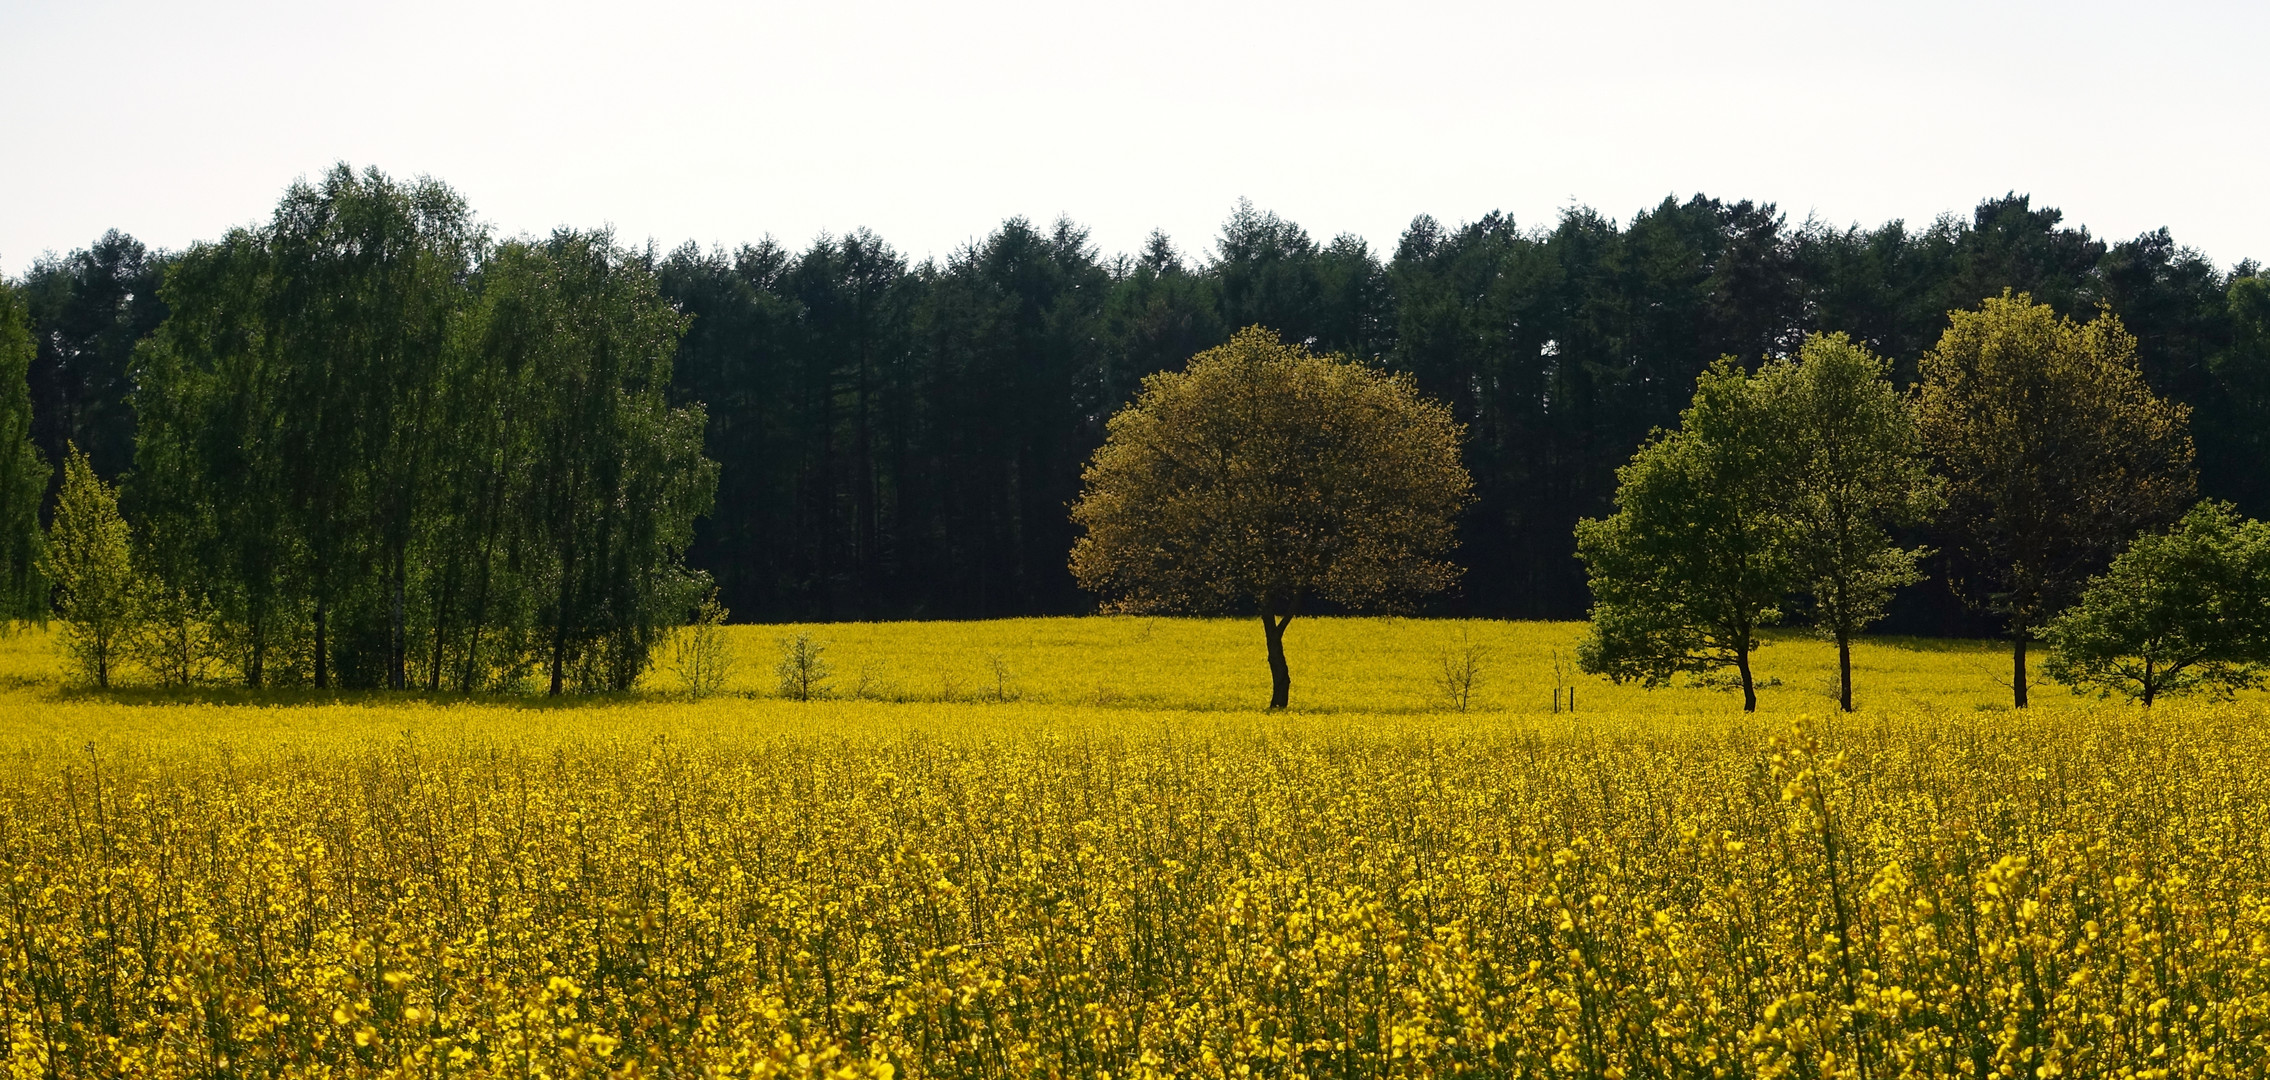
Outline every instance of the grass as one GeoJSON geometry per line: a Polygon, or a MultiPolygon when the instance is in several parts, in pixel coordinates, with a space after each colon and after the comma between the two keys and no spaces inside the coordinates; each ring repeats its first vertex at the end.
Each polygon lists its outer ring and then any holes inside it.
{"type": "Polygon", "coordinates": [[[1999,644],[1871,641],[1856,653],[1861,713],[1835,714],[1829,648],[1793,634],[1760,653],[1761,714],[1719,688],[1636,689],[1578,677],[1578,712],[1553,712],[1554,669],[1582,630],[1572,625],[1380,619],[1300,620],[1289,635],[1295,710],[1269,715],[1259,627],[1240,621],[1114,618],[731,628],[741,671],[727,694],[691,703],[667,685],[596,699],[69,688],[38,632],[0,641],[0,1011],[11,1076],[1533,1076],[1537,1077],[2254,1076],[2270,1071],[2270,736],[2258,700],[2139,709],[2045,691],[2027,714],[2009,711],[1999,644]],[[836,696],[801,704],[771,694],[778,638],[800,632],[827,642],[836,696]],[[1474,711],[1447,712],[1435,674],[1470,643],[1486,650],[1474,711]]]}

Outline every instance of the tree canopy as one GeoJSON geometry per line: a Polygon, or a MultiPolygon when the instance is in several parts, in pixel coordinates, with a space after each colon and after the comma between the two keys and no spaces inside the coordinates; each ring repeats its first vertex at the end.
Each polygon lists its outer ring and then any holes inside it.
{"type": "Polygon", "coordinates": [[[2090,579],[2077,604],[2048,622],[2041,635],[2053,651],[2043,670],[2054,681],[2103,694],[2118,693],[2149,706],[2162,696],[2201,688],[2223,696],[2261,684],[2270,658],[2270,524],[2241,518],[2227,503],[2205,502],[2193,508],[2171,531],[2142,534],[2113,560],[2105,572],[2090,579]]]}
{"type": "Polygon", "coordinates": [[[20,290],[6,282],[0,282],[0,632],[9,629],[18,621],[44,618],[48,610],[47,583],[43,570],[44,539],[38,511],[53,471],[32,439],[33,410],[28,388],[28,375],[35,351],[20,290]]]}
{"type": "Polygon", "coordinates": [[[2081,324],[2024,295],[2006,293],[1973,310],[1952,312],[1950,327],[1922,358],[1918,424],[1946,484],[1946,507],[1939,521],[1953,559],[1954,582],[1967,601],[2002,618],[2013,645],[2013,696],[2020,708],[2028,703],[2026,646],[2038,626],[2078,599],[2082,588],[2139,530],[2173,520],[2195,497],[2194,448],[2187,429],[2188,408],[2155,395],[2137,364],[2137,341],[2110,312],[2081,324]]]}
{"type": "Polygon", "coordinates": [[[120,659],[129,652],[142,615],[143,596],[132,561],[131,529],[118,510],[116,491],[95,473],[86,454],[67,444],[64,477],[48,535],[46,570],[54,586],[54,612],[62,622],[61,640],[65,652],[85,680],[98,687],[108,687],[120,659]]]}
{"type": "Polygon", "coordinates": [[[1747,711],[1757,706],[1750,656],[1759,643],[1756,631],[1779,620],[1792,599],[1807,598],[1816,628],[1839,646],[1839,705],[1852,709],[1850,646],[1855,635],[1882,616],[1896,590],[1917,580],[1918,551],[1899,547],[1889,530],[1924,516],[1936,502],[1936,484],[1925,468],[1907,403],[1887,378],[1888,362],[1842,335],[1809,335],[1793,357],[1769,359],[1752,375],[1728,356],[1704,373],[1677,430],[1659,434],[1620,471],[1614,516],[1578,523],[1577,542],[1595,594],[1592,633],[1579,648],[1579,665],[1587,671],[1658,686],[1678,671],[1702,675],[1734,667],[1747,711]]]}
{"type": "Polygon", "coordinates": [[[1758,646],[1758,629],[1776,623],[1795,579],[1785,502],[1795,451],[1774,411],[1739,365],[1726,357],[1703,374],[1676,430],[1659,433],[1618,471],[1615,514],[1577,524],[1577,549],[1588,570],[1594,597],[1590,633],[1577,650],[1582,671],[1656,686],[1680,672],[1701,674],[1734,667],[1748,712],[1756,708],[1756,696],[1750,656],[1758,646]]]}
{"type": "Polygon", "coordinates": [[[1809,596],[1813,624],[1838,650],[1840,707],[1852,710],[1851,643],[1860,631],[1883,617],[1897,590],[1921,579],[1918,563],[1924,551],[1896,544],[1891,529],[1918,524],[1937,507],[1939,485],[1929,472],[1909,403],[1889,379],[1890,362],[1841,334],[1809,335],[1795,357],[1767,362],[1757,374],[1755,388],[1789,451],[1777,488],[1788,519],[1788,554],[1797,587],[1809,596]]]}
{"type": "MultiPolygon", "coordinates": [[[[2135,364],[2156,396],[2191,407],[2201,493],[2270,516],[2270,290],[2256,263],[2221,266],[2158,229],[2127,239],[2101,238],[2026,196],[2011,193],[1942,219],[1847,226],[1792,221],[1771,204],[1700,196],[1668,199],[1616,216],[1580,206],[1539,221],[1489,214],[1463,224],[1419,216],[1390,244],[1316,233],[1258,206],[1235,207],[1213,236],[1149,238],[1130,253],[1101,250],[1076,223],[1013,218],[936,258],[911,257],[865,229],[785,243],[620,253],[652,274],[662,300],[689,318],[672,362],[669,401],[704,405],[706,455],[719,463],[716,508],[697,522],[684,564],[715,576],[721,603],[754,620],[965,617],[1091,610],[1062,558],[1076,531],[1063,514],[1110,417],[1145,377],[1226,341],[1234,328],[1261,322],[1292,340],[1408,374],[1461,425],[1476,498],[1459,520],[1460,587],[1427,601],[1434,612],[1533,618],[1577,618],[1588,606],[1584,565],[1572,558],[1574,522],[1612,513],[1617,470],[1654,429],[1674,424],[1698,376],[1718,356],[1792,356],[1808,333],[1838,331],[1889,362],[1892,384],[1906,389],[1954,310],[2012,288],[2079,320],[2105,307],[2136,337],[2135,364]]],[[[31,377],[35,441],[51,464],[75,441],[113,483],[131,469],[136,443],[136,348],[168,314],[159,282],[186,258],[107,233],[82,250],[37,260],[22,281],[36,345],[31,377]]],[[[1982,634],[1994,625],[1935,584],[1953,577],[1931,562],[1932,587],[1904,591],[1883,626],[1903,632],[1982,634]]],[[[388,600],[373,634],[366,597],[341,610],[354,682],[388,676],[388,600]]],[[[309,217],[312,259],[360,224],[403,217],[309,217]]],[[[351,266],[406,266],[400,246],[351,266]]],[[[382,534],[353,525],[358,549],[382,534]]],[[[345,191],[320,174],[307,188],[345,191]]]]}
{"type": "Polygon", "coordinates": [[[221,657],[244,682],[472,689],[516,685],[540,672],[551,691],[629,688],[665,629],[684,619],[707,586],[681,563],[695,518],[709,509],[717,470],[701,452],[702,408],[670,402],[671,367],[686,320],[663,299],[649,264],[598,232],[487,244],[456,194],[430,180],[411,184],[343,168],[287,192],[271,222],[191,249],[174,260],[162,289],[171,314],[143,349],[133,403],[140,422],[125,498],[151,537],[144,561],[183,611],[207,611],[221,657]]]}
{"type": "Polygon", "coordinates": [[[1087,468],[1071,519],[1085,531],[1071,548],[1074,577],[1116,611],[1257,612],[1263,620],[1272,674],[1271,708],[1287,707],[1291,682],[1281,643],[1285,627],[1311,598],[1352,609],[1394,603],[1441,590],[1455,581],[1459,569],[1444,559],[1472,485],[1459,457],[1460,430],[1444,407],[1421,396],[1410,379],[1283,342],[1272,332],[1253,326],[1191,359],[1184,371],[1149,375],[1134,402],[1111,417],[1108,437],[1087,468]]]}

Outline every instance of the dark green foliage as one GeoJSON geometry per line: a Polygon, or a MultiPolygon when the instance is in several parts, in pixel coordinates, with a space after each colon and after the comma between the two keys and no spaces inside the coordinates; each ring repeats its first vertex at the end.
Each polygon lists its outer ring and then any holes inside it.
{"type": "Polygon", "coordinates": [[[270,270],[265,329],[280,358],[278,396],[284,488],[301,558],[295,577],[309,607],[310,659],[315,686],[328,686],[334,654],[344,683],[406,687],[410,547],[434,448],[449,331],[479,239],[462,199],[437,182],[400,185],[373,170],[359,177],[340,165],[315,185],[295,184],[279,207],[266,239],[270,270]]]}
{"type": "Polygon", "coordinates": [[[132,401],[138,418],[136,466],[122,500],[149,537],[148,563],[161,580],[190,592],[214,609],[223,658],[249,686],[269,683],[277,644],[296,613],[286,578],[299,557],[284,496],[282,437],[286,424],[278,394],[281,362],[262,327],[268,271],[264,240],[250,230],[236,230],[217,242],[196,246],[173,263],[163,289],[172,313],[139,353],[140,383],[132,401]]]}
{"type": "Polygon", "coordinates": [[[716,486],[716,466],[701,453],[705,417],[700,406],[672,407],[666,395],[683,318],[660,300],[651,272],[613,246],[611,235],[561,232],[540,245],[506,244],[483,270],[485,299],[495,323],[482,344],[505,370],[519,374],[504,408],[513,418],[500,441],[525,453],[525,467],[502,477],[504,505],[514,509],[529,534],[519,540],[521,570],[535,590],[532,607],[553,695],[566,690],[628,690],[642,673],[663,633],[681,623],[707,590],[707,581],[678,565],[696,517],[708,511],[716,486]]]}
{"type": "Polygon", "coordinates": [[[339,167],[316,185],[294,185],[268,225],[190,249],[176,261],[164,287],[172,313],[144,349],[135,404],[141,420],[130,502],[149,539],[142,560],[168,593],[209,619],[224,662],[248,683],[477,689],[514,685],[542,668],[553,690],[627,689],[639,676],[659,635],[689,612],[703,585],[679,560],[714,489],[715,467],[701,455],[702,410],[670,404],[671,364],[685,320],[662,301],[649,266],[600,235],[562,233],[543,243],[508,243],[490,252],[457,195],[431,180],[408,185],[339,167]]]}
{"type": "Polygon", "coordinates": [[[1099,333],[1108,346],[1085,394],[1086,399],[1110,404],[1132,400],[1143,377],[1180,366],[1189,358],[1226,340],[1229,334],[1216,302],[1215,283],[1211,276],[1189,268],[1163,232],[1153,231],[1139,257],[1123,260],[1113,269],[1114,281],[1101,313],[1099,333]]]}
{"type": "Polygon", "coordinates": [[[925,299],[915,316],[917,332],[930,370],[918,393],[946,438],[914,498],[931,510],[935,534],[910,538],[909,570],[941,584],[939,599],[948,610],[993,614],[1027,610],[1078,610],[1083,602],[1061,564],[1076,535],[1066,510],[1077,493],[1090,416],[1107,415],[1114,402],[1082,400],[1079,392],[1104,360],[1095,330],[1109,279],[1082,230],[1061,221],[1044,233],[1021,220],[1011,220],[985,242],[959,251],[942,266],[925,268],[925,299]]]}
{"type": "MultiPolygon", "coordinates": [[[[1951,312],[2016,288],[2082,320],[2106,304],[2138,338],[2137,363],[2156,392],[2193,407],[2202,492],[2258,516],[2270,513],[2270,301],[2249,263],[2226,275],[2160,231],[2112,244],[2015,194],[1928,223],[1839,228],[1787,221],[1773,206],[1699,197],[1664,201],[1620,222],[1583,207],[1525,228],[1497,214],[1458,227],[1419,217],[1390,254],[1348,236],[1322,243],[1294,222],[1241,204],[1210,243],[1183,256],[1161,235],[1127,258],[1099,255],[1074,226],[1013,221],[949,257],[912,263],[869,232],[824,238],[799,251],[766,242],[731,251],[677,250],[653,266],[664,297],[690,318],[674,365],[671,400],[706,404],[708,453],[720,462],[718,511],[700,525],[687,561],[716,575],[722,602],[748,618],[962,616],[1086,610],[1059,559],[1078,468],[1141,378],[1227,340],[1233,327],[1254,323],[1412,375],[1465,426],[1478,499],[1461,524],[1461,552],[1471,571],[1436,607],[1478,614],[1573,617],[1587,605],[1582,566],[1571,557],[1574,522],[1611,513],[1616,470],[1653,429],[1673,423],[1699,373],[1719,356],[1789,356],[1809,331],[1842,331],[1890,363],[1893,384],[1906,389],[1951,312]]],[[[75,438],[106,477],[123,471],[135,421],[117,405],[134,379],[127,347],[165,312],[151,285],[167,262],[122,236],[33,269],[35,437],[50,453],[75,438]]],[[[415,428],[418,405],[381,382],[356,384],[355,401],[390,401],[321,453],[347,455],[354,485],[379,484],[398,497],[347,496],[368,518],[335,535],[356,586],[322,582],[337,679],[384,683],[409,666],[431,667],[434,642],[407,643],[414,609],[441,601],[405,593],[399,621],[384,563],[403,551],[399,497],[448,468],[369,454],[379,435],[415,428]]],[[[374,283],[372,294],[415,306],[419,264],[396,246],[348,259],[340,245],[352,237],[413,236],[436,253],[456,242],[427,212],[389,199],[439,187],[333,177],[321,178],[290,222],[308,266],[374,283]]],[[[1941,588],[1908,590],[1886,623],[1901,630],[1985,632],[1941,588]]],[[[417,365],[434,335],[423,322],[387,343],[358,332],[335,363],[358,371],[390,349],[417,365]]],[[[1942,557],[1926,569],[1943,580],[1956,569],[1942,557]]],[[[334,565],[299,553],[290,566],[334,565]]]]}
{"type": "Polygon", "coordinates": [[[72,444],[85,451],[96,474],[113,481],[129,468],[133,460],[135,420],[128,398],[133,384],[134,347],[163,321],[167,310],[158,292],[165,259],[131,237],[113,230],[88,247],[61,257],[44,257],[34,264],[23,283],[38,341],[29,381],[35,409],[34,438],[49,461],[63,461],[72,444]]]}
{"type": "Polygon", "coordinates": [[[2206,356],[2207,372],[2199,398],[2193,401],[2193,432],[2197,441],[2201,490],[2231,501],[2256,517],[2270,513],[2270,421],[2270,279],[2251,264],[2242,264],[2232,275],[2225,291],[2226,340],[2206,356]]]}
{"type": "Polygon", "coordinates": [[[1974,211],[1971,227],[1957,237],[1957,259],[1942,310],[1969,307],[2006,289],[2026,293],[2068,317],[2083,316],[2102,291],[2092,276],[2107,253],[2107,246],[2083,228],[2062,228],[2063,212],[2051,207],[2033,208],[2029,197],[2013,193],[1983,201],[1974,211]]]}
{"type": "Polygon", "coordinates": [[[1678,673],[1711,674],[1729,666],[1737,670],[1747,712],[1757,707],[1749,656],[1758,646],[1757,630],[1779,621],[1783,599],[1799,582],[1787,505],[1787,484],[1797,456],[1771,403],[1729,357],[1703,373],[1678,429],[1657,435],[1617,472],[1616,512],[1608,518],[1577,523],[1578,556],[1586,563],[1593,595],[1592,632],[1577,650],[1582,671],[1656,686],[1678,673]]]}
{"type": "Polygon", "coordinates": [[[198,548],[184,557],[220,610],[235,665],[250,685],[307,679],[316,684],[407,686],[409,550],[438,415],[444,349],[478,239],[462,201],[437,182],[400,185],[373,171],[359,177],[341,165],[316,185],[296,184],[287,192],[269,225],[184,254],[164,288],[174,314],[153,341],[138,406],[147,448],[137,485],[157,535],[198,548]]]}
{"type": "Polygon", "coordinates": [[[2150,707],[2159,696],[2201,688],[2221,696],[2261,685],[2270,657],[2270,524],[2240,518],[2227,503],[2204,502],[2192,509],[2172,531],[2141,535],[2100,575],[2091,579],[2078,604],[2051,621],[2040,635],[2054,650],[2043,671],[2052,680],[2103,694],[2118,693],[2150,707]]]}
{"type": "Polygon", "coordinates": [[[1776,486],[1787,508],[1791,559],[1817,631],[1837,644],[1839,659],[1839,703],[1846,712],[1853,709],[1851,642],[1864,629],[1882,618],[1897,590],[1920,579],[1917,564],[1925,551],[1900,547],[1890,533],[1895,528],[1920,524],[1937,505],[1939,494],[1906,400],[1887,378],[1887,362],[1841,334],[1809,335],[1794,358],[1768,361],[1754,378],[1754,388],[1777,421],[1778,437],[1788,450],[1787,473],[1776,486]]]}
{"type": "Polygon", "coordinates": [[[2136,339],[2108,312],[2082,324],[2018,293],[1985,300],[1978,310],[1952,312],[1950,329],[1921,360],[1924,380],[1915,404],[1918,429],[1944,482],[1945,504],[1938,521],[1952,555],[1953,585],[1970,605],[2000,617],[2011,640],[2013,704],[2028,705],[2026,644],[2036,626],[2077,600],[2083,587],[2138,530],[2171,522],[2197,495],[2187,408],[2154,395],[2139,366],[2136,339]]]}
{"type": "MultiPolygon", "coordinates": [[[[2239,301],[2200,301],[2213,270],[2153,235],[2109,247],[2017,195],[1915,229],[1897,221],[1872,230],[1789,225],[1771,205],[1669,199],[1621,225],[1583,208],[1530,232],[1497,214],[1454,228],[1420,217],[1384,264],[1351,238],[1320,245],[1298,226],[1246,204],[1234,211],[1205,262],[1189,266],[1156,234],[1136,257],[1105,261],[1019,221],[942,264],[892,267],[864,321],[837,320],[832,269],[873,237],[822,240],[801,256],[767,244],[732,255],[682,250],[663,264],[664,289],[695,319],[678,366],[680,399],[706,401],[725,497],[697,540],[695,562],[718,572],[726,603],[757,618],[969,615],[1081,610],[1039,538],[1057,535],[1073,465],[1102,440],[1102,423],[1142,378],[1227,339],[1231,327],[1256,321],[1411,374],[1465,424],[1478,499],[1460,527],[1468,574],[1443,607],[1480,613],[1568,618],[1587,604],[1582,567],[1570,557],[1573,523],[1610,512],[1616,470],[1652,429],[1672,423],[1698,376],[1717,356],[1788,356],[1809,331],[1843,330],[1889,362],[1895,387],[1914,384],[1917,358],[1947,329],[1947,314],[2010,286],[2031,287],[2085,317],[2100,300],[2132,320],[2148,377],[2204,363],[2219,372],[2195,391],[2229,413],[2214,436],[2200,419],[2204,491],[2254,504],[2256,433],[2270,428],[2270,377],[2251,395],[2233,390],[2270,360],[2235,343],[2230,326],[2239,301]]],[[[1909,630],[1971,628],[1944,590],[1914,590],[1892,621],[1909,630]]]]}
{"type": "Polygon", "coordinates": [[[31,436],[33,410],[27,380],[34,353],[23,300],[14,286],[0,280],[0,633],[20,620],[43,619],[48,611],[47,580],[43,571],[44,539],[39,508],[53,473],[31,436]]]}
{"type": "Polygon", "coordinates": [[[1780,618],[1783,603],[1802,594],[1818,632],[1838,643],[1841,708],[1852,710],[1851,641],[1883,614],[1896,590],[1917,580],[1920,552],[1899,547],[1889,530],[1921,520],[1938,502],[1908,405],[1886,377],[1887,362],[1840,334],[1807,336],[1794,357],[1770,359],[1752,376],[1726,357],[1703,374],[1677,431],[1658,435],[1618,472],[1617,513],[1577,524],[1577,540],[1595,598],[1592,635],[1578,648],[1579,666],[1586,671],[1658,686],[1676,671],[1708,676],[1725,667],[1736,668],[1748,711],[1756,702],[1749,661],[1760,628],[1780,618]]]}

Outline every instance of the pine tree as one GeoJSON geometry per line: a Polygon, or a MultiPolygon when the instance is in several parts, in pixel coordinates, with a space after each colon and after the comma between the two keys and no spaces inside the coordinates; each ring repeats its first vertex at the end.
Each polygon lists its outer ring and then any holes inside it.
{"type": "Polygon", "coordinates": [[[47,584],[41,569],[43,542],[39,521],[40,506],[52,473],[31,437],[32,411],[28,377],[35,350],[28,324],[26,307],[16,287],[0,280],[0,632],[20,621],[43,619],[47,612],[47,584]]]}

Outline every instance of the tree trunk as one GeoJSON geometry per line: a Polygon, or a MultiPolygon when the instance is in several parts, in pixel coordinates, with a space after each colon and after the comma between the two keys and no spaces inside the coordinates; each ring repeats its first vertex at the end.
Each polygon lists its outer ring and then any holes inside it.
{"type": "Polygon", "coordinates": [[[2026,656],[2027,638],[2021,633],[2013,637],[2013,678],[2014,706],[2021,709],[2028,707],[2028,692],[2026,656]]]}
{"type": "Polygon", "coordinates": [[[2153,661],[2150,657],[2146,657],[2141,699],[2143,706],[2148,709],[2153,705],[2156,687],[2155,668],[2153,661]]]}
{"type": "Polygon", "coordinates": [[[1743,710],[1747,713],[1755,713],[1757,701],[1749,658],[1749,649],[1743,648],[1736,651],[1736,663],[1740,677],[1744,700],[1743,710]]]}
{"type": "Polygon", "coordinates": [[[570,556],[561,561],[559,600],[554,621],[549,695],[555,697],[561,696],[564,688],[564,655],[570,615],[575,611],[573,577],[577,563],[571,548],[570,556]]]}
{"type": "Polygon", "coordinates": [[[1839,663],[1840,685],[1840,706],[1843,712],[1853,712],[1851,659],[1849,635],[1840,633],[1837,640],[1839,663]]]}
{"type": "Polygon", "coordinates": [[[443,605],[437,604],[437,614],[435,619],[432,658],[427,681],[427,689],[429,693],[436,693],[440,691],[442,680],[442,668],[444,657],[445,621],[438,613],[443,605]]]}
{"type": "Polygon", "coordinates": [[[388,685],[390,689],[399,690],[407,689],[407,661],[408,644],[406,625],[405,581],[406,575],[406,545],[396,544],[392,555],[391,566],[388,665],[388,685]]]}
{"type": "Polygon", "coordinates": [[[556,697],[561,696],[563,689],[565,624],[555,628],[550,668],[549,696],[556,697]]]}
{"type": "Polygon", "coordinates": [[[1290,680],[1289,669],[1283,649],[1283,634],[1293,615],[1289,604],[1281,615],[1264,608],[1262,614],[1272,679],[1271,710],[1287,709],[1289,702],[1290,680]]]}
{"type": "Polygon", "coordinates": [[[314,615],[313,669],[314,686],[319,690],[327,689],[329,685],[329,675],[327,661],[327,606],[323,600],[317,599],[314,615]]]}
{"type": "Polygon", "coordinates": [[[259,618],[255,617],[249,623],[251,641],[248,664],[246,671],[246,684],[249,688],[258,689],[263,686],[265,650],[264,629],[259,618]]]}

